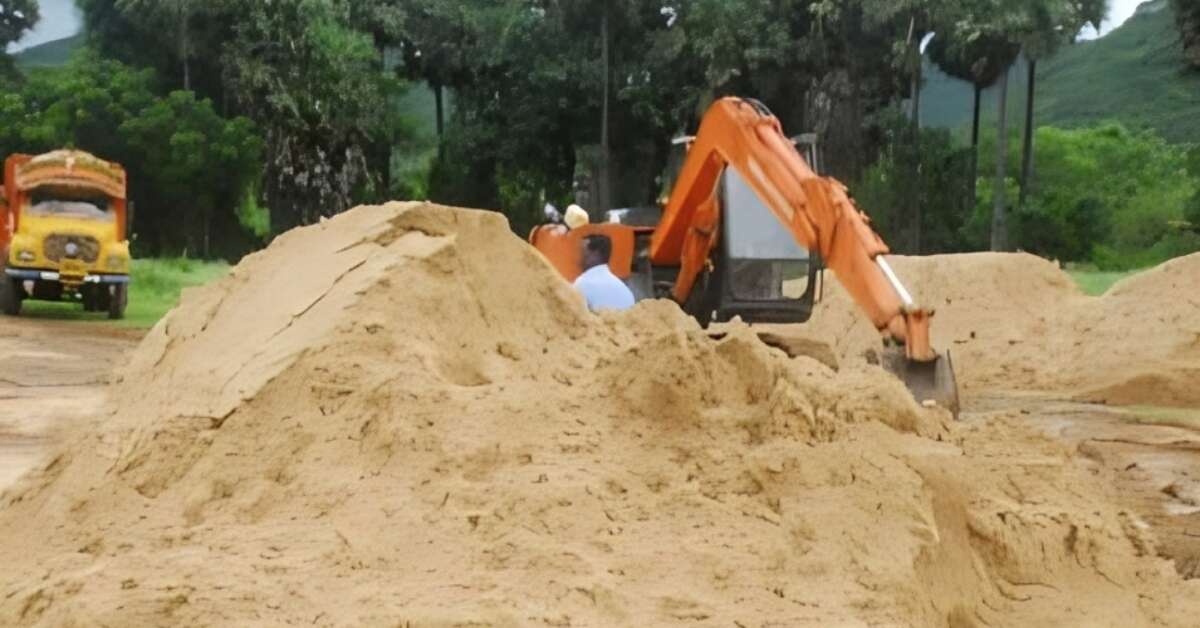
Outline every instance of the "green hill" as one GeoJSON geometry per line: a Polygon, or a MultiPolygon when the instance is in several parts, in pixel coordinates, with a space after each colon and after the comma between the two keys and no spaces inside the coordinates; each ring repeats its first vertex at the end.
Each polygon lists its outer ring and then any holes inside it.
{"type": "MultiPolygon", "coordinates": [[[[1167,0],[1155,0],[1143,4],[1126,23],[1103,38],[1066,47],[1053,57],[1038,65],[1037,124],[1067,127],[1083,126],[1102,121],[1116,120],[1133,129],[1153,129],[1170,141],[1180,143],[1200,143],[1200,72],[1188,70],[1171,6],[1167,0]]],[[[970,123],[972,90],[969,84],[950,78],[934,68],[929,68],[922,96],[922,121],[929,126],[959,127],[970,123]]],[[[1026,91],[1025,64],[1020,61],[1010,75],[1010,115],[1019,125],[1026,91]]],[[[991,89],[984,94],[985,116],[994,117],[996,95],[991,89]]]]}
{"type": "Polygon", "coordinates": [[[70,37],[49,42],[28,48],[14,55],[14,59],[18,68],[53,67],[65,65],[73,52],[84,45],[86,36],[82,33],[70,37]]]}

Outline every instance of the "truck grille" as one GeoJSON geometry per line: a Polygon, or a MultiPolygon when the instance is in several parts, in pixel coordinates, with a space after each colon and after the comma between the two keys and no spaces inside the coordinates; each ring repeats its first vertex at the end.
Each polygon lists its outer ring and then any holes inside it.
{"type": "Polygon", "coordinates": [[[59,262],[64,259],[78,260],[88,263],[94,263],[98,260],[100,249],[99,242],[95,238],[88,236],[54,234],[46,238],[44,244],[45,255],[50,261],[59,262]],[[67,253],[70,248],[72,253],[67,253]]]}

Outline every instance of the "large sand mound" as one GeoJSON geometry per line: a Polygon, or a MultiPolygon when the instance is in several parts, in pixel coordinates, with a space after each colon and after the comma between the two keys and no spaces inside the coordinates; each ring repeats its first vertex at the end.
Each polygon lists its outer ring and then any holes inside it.
{"type": "Polygon", "coordinates": [[[594,318],[553,270],[491,213],[399,204],[357,210],[287,235],[240,265],[230,278],[190,294],[141,346],[116,391],[112,413],[80,428],[80,436],[0,500],[0,625],[635,626],[1087,626],[1195,625],[1200,587],[1179,581],[1168,563],[1153,556],[1153,540],[1136,518],[1111,506],[1102,487],[1061,448],[1011,423],[964,427],[916,406],[898,383],[871,366],[831,369],[810,358],[790,359],[736,326],[717,342],[666,303],[648,303],[624,315],[594,318]]]}
{"type": "MultiPolygon", "coordinates": [[[[894,266],[915,294],[936,310],[932,337],[936,347],[951,350],[961,386],[967,393],[1002,390],[1044,391],[1079,399],[1120,404],[1200,406],[1200,304],[1200,254],[1184,257],[1123,281],[1101,297],[1085,296],[1066,273],[1050,262],[1032,255],[983,253],[916,258],[894,257],[894,266]]],[[[878,334],[833,280],[828,298],[818,310],[811,325],[795,332],[833,342],[844,359],[852,361],[879,343],[878,334]]]]}

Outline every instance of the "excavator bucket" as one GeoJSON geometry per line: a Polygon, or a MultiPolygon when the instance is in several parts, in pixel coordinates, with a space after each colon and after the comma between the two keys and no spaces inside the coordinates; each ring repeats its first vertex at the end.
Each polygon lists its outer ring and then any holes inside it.
{"type": "Polygon", "coordinates": [[[885,352],[881,366],[898,377],[908,388],[917,402],[927,406],[933,404],[948,410],[957,420],[960,410],[959,393],[951,356],[948,351],[939,355],[934,361],[922,362],[909,359],[906,355],[903,347],[892,347],[885,352]]]}

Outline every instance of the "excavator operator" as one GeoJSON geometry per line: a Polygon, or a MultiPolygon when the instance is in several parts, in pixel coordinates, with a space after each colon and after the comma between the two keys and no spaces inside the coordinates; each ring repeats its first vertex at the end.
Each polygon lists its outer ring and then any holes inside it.
{"type": "Polygon", "coordinates": [[[590,310],[594,312],[605,310],[624,310],[633,307],[635,300],[633,293],[610,269],[609,264],[612,252],[612,242],[609,237],[602,235],[589,235],[582,240],[582,267],[584,271],[574,282],[574,287],[582,293],[590,310]]]}

